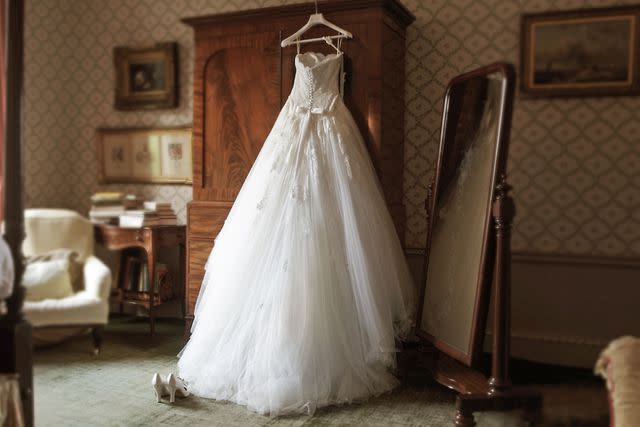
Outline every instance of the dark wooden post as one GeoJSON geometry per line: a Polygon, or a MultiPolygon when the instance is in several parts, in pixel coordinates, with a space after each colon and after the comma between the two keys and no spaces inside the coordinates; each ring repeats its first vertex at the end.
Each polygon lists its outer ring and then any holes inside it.
{"type": "Polygon", "coordinates": [[[18,373],[25,421],[27,426],[33,426],[33,398],[31,325],[22,317],[22,306],[24,298],[24,290],[20,284],[24,268],[21,248],[24,237],[23,213],[22,144],[23,48],[24,0],[6,0],[5,6],[6,28],[6,56],[4,60],[6,76],[5,158],[4,195],[5,239],[10,247],[14,262],[15,277],[13,293],[7,301],[8,313],[0,321],[0,340],[3,344],[0,353],[0,373],[18,373]]]}
{"type": "Polygon", "coordinates": [[[515,213],[515,205],[512,198],[508,194],[511,188],[507,183],[505,175],[502,175],[496,189],[496,195],[493,206],[493,213],[496,235],[496,256],[494,274],[494,305],[492,373],[489,383],[489,394],[496,394],[507,390],[511,385],[509,374],[511,298],[511,257],[510,236],[511,226],[515,213]]]}
{"type": "Polygon", "coordinates": [[[494,307],[492,355],[492,368],[491,377],[487,382],[488,389],[482,393],[458,394],[456,401],[456,417],[454,422],[457,427],[470,427],[475,425],[473,413],[480,411],[510,411],[516,409],[523,409],[523,419],[532,425],[539,419],[542,406],[542,398],[538,391],[512,387],[509,371],[510,347],[511,291],[511,259],[510,234],[512,222],[515,215],[515,204],[512,198],[508,194],[511,188],[508,184],[505,175],[501,175],[495,190],[495,195],[492,211],[494,219],[496,246],[494,274],[494,307]]]}
{"type": "MultiPolygon", "coordinates": [[[[23,264],[21,246],[24,239],[23,206],[22,153],[22,116],[23,72],[23,4],[22,0],[7,0],[7,32],[6,36],[7,44],[7,55],[5,59],[6,79],[6,108],[5,133],[5,175],[4,179],[5,213],[5,238],[11,250],[14,261],[15,275],[15,283],[20,284],[23,271],[23,264]]],[[[16,286],[12,295],[8,302],[8,318],[18,322],[22,318],[21,309],[24,296],[24,288],[16,286]]]]}

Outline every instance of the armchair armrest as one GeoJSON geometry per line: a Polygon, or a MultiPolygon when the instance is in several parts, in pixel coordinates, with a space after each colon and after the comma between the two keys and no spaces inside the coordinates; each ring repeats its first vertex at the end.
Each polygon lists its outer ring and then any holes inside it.
{"type": "Polygon", "coordinates": [[[100,260],[94,256],[89,256],[85,262],[83,271],[85,292],[90,295],[103,301],[109,298],[112,279],[110,269],[100,260]]]}

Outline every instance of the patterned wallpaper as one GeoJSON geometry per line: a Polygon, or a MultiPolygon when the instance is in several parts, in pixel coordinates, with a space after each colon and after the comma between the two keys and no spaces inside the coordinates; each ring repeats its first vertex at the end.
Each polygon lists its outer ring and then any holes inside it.
{"type": "MultiPolygon", "coordinates": [[[[103,126],[165,126],[191,123],[192,45],[192,31],[178,21],[182,17],[299,2],[292,0],[26,0],[25,106],[26,174],[27,206],[66,206],[86,213],[90,194],[99,188],[96,181],[95,128],[103,126]],[[113,109],[113,79],[112,48],[117,45],[141,45],[173,40],[179,43],[181,102],[177,109],[152,112],[119,112],[113,109]]],[[[640,130],[640,101],[636,98],[589,98],[585,99],[516,100],[509,169],[518,208],[513,244],[516,251],[614,256],[640,256],[640,147],[637,136],[640,130]]],[[[407,49],[405,186],[407,215],[407,247],[424,247],[426,223],[423,208],[426,186],[433,176],[441,113],[442,97],[447,81],[458,73],[502,58],[517,64],[519,51],[519,16],[526,12],[626,4],[632,1],[584,0],[402,0],[418,19],[408,30],[407,49]]],[[[151,198],[172,201],[181,221],[185,219],[185,205],[191,198],[190,187],[167,185],[106,186],[141,192],[151,198]]]]}

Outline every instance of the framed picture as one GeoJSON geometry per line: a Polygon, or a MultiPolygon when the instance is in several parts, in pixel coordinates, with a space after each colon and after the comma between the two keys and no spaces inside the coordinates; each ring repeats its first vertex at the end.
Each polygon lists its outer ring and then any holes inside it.
{"type": "Polygon", "coordinates": [[[160,43],[150,47],[133,48],[129,47],[114,47],[115,79],[115,108],[121,110],[172,108],[178,106],[177,75],[177,42],[160,43]]]}
{"type": "Polygon", "coordinates": [[[100,184],[115,183],[155,183],[192,184],[192,134],[190,126],[179,128],[152,129],[138,128],[116,129],[101,128],[97,130],[97,150],[99,165],[99,180],[100,184]]]}
{"type": "Polygon", "coordinates": [[[640,93],[638,70],[638,53],[639,43],[638,30],[640,7],[604,8],[523,15],[521,26],[521,89],[524,94],[535,96],[583,96],[634,95],[640,93]]]}

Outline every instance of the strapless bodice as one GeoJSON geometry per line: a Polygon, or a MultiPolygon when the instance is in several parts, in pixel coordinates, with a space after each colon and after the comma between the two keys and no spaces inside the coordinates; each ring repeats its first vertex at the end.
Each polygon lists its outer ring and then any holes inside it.
{"type": "Polygon", "coordinates": [[[305,109],[317,114],[332,111],[335,101],[340,97],[339,82],[339,75],[341,67],[342,57],[342,53],[325,55],[320,53],[306,52],[308,53],[298,54],[295,59],[296,74],[290,98],[295,105],[300,108],[305,109]]]}

